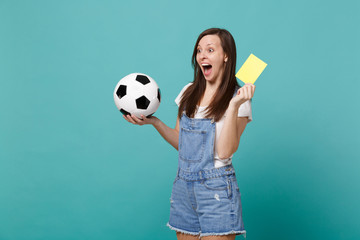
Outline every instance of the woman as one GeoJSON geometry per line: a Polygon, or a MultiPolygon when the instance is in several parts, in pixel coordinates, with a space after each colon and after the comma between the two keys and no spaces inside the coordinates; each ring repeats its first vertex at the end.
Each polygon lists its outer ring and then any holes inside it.
{"type": "Polygon", "coordinates": [[[236,56],[236,46],[232,36],[226,29],[212,28],[201,33],[196,42],[192,58],[192,62],[194,69],[194,81],[183,88],[175,101],[179,106],[177,121],[174,129],[170,128],[157,118],[153,116],[149,118],[144,117],[140,119],[132,115],[123,116],[130,123],[139,125],[150,124],[154,126],[164,139],[179,151],[178,172],[174,182],[171,197],[170,219],[167,225],[177,232],[178,240],[193,239],[235,239],[235,235],[246,234],[243,224],[240,194],[231,160],[238,147],[241,136],[248,122],[252,121],[250,100],[254,94],[255,88],[254,84],[247,84],[240,88],[235,78],[236,56]]]}

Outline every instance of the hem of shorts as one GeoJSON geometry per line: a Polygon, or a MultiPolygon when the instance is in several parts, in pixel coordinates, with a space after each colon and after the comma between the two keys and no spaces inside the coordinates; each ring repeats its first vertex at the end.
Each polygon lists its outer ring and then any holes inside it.
{"type": "Polygon", "coordinates": [[[209,236],[214,236],[227,235],[234,234],[239,235],[243,235],[246,240],[246,230],[236,231],[232,230],[232,231],[221,233],[202,233],[201,232],[200,237],[209,236]]]}
{"type": "Polygon", "coordinates": [[[201,233],[199,232],[192,232],[184,230],[177,228],[176,228],[172,226],[168,223],[166,225],[172,230],[174,230],[178,232],[180,232],[186,234],[194,235],[198,235],[201,233]]]}

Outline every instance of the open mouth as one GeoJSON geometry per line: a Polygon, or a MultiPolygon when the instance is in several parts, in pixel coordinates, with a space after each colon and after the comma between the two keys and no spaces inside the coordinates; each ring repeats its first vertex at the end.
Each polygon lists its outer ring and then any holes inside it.
{"type": "Polygon", "coordinates": [[[210,74],[212,69],[212,65],[208,64],[202,64],[202,66],[204,70],[204,75],[206,75],[206,76],[210,74]]]}

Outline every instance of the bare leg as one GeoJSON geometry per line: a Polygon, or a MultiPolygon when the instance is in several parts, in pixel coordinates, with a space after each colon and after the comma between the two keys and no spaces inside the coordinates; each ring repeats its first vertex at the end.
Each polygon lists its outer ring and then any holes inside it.
{"type": "Polygon", "coordinates": [[[229,234],[231,235],[217,236],[207,236],[201,237],[201,240],[235,240],[236,235],[234,234],[229,234]]]}
{"type": "Polygon", "coordinates": [[[175,234],[177,235],[177,239],[180,240],[199,240],[199,235],[194,235],[186,234],[178,232],[175,234]]]}

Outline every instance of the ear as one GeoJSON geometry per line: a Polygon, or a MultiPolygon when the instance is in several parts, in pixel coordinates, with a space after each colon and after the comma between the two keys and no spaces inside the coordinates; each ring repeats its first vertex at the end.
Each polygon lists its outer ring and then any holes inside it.
{"type": "Polygon", "coordinates": [[[226,54],[225,53],[224,62],[227,62],[228,60],[228,58],[226,54]]]}

